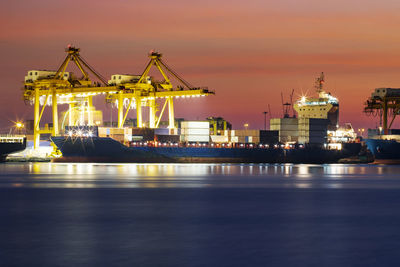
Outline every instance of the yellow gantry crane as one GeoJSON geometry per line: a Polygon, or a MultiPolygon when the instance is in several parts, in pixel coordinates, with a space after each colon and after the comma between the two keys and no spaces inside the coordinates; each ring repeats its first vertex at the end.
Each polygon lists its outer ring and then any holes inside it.
{"type": "MultiPolygon", "coordinates": [[[[143,127],[142,110],[143,105],[149,107],[149,128],[158,128],[162,116],[168,103],[169,119],[169,129],[175,128],[174,115],[174,98],[187,97],[197,97],[215,94],[206,88],[194,87],[177,74],[161,59],[162,55],[156,52],[149,53],[150,60],[142,74],[140,76],[134,77],[129,81],[119,83],[118,89],[120,90],[118,94],[108,94],[107,98],[108,102],[113,101],[118,104],[118,127],[122,129],[128,113],[131,108],[136,107],[137,126],[140,128],[143,127]],[[148,75],[152,66],[155,66],[165,80],[163,81],[155,81],[148,75]],[[164,104],[158,117],[157,115],[157,105],[156,100],[163,99],[164,104]],[[177,80],[181,84],[174,87],[168,74],[177,80]],[[126,109],[124,114],[124,107],[118,103],[125,103],[126,109]]],[[[112,79],[108,84],[113,84],[112,79]]],[[[113,78],[117,76],[113,74],[113,78]]]]}
{"type": "Polygon", "coordinates": [[[73,119],[76,113],[85,110],[88,115],[87,125],[94,126],[91,112],[93,108],[93,96],[104,95],[107,102],[114,102],[118,108],[118,127],[122,129],[130,109],[136,109],[137,127],[143,128],[142,107],[149,107],[149,128],[158,128],[162,116],[168,103],[169,119],[169,128],[173,131],[175,127],[173,98],[188,97],[197,97],[215,94],[206,88],[194,87],[176,74],[166,63],[161,60],[162,54],[153,51],[149,55],[150,60],[141,75],[113,75],[111,80],[107,82],[104,77],[95,71],[79,54],[81,49],[69,46],[66,50],[67,56],[57,71],[29,71],[24,83],[24,101],[34,105],[34,148],[39,147],[40,134],[49,133],[55,136],[59,135],[58,122],[58,104],[69,104],[68,114],[70,126],[77,126],[73,119]],[[40,122],[46,106],[52,106],[52,119],[53,125],[52,129],[40,127],[40,122]],[[157,81],[148,75],[152,66],[156,67],[165,81],[157,81]],[[72,73],[66,71],[68,66],[71,61],[77,66],[83,76],[78,78],[72,73]],[[163,108],[157,117],[158,100],[164,100],[163,108]],[[181,84],[174,87],[168,74],[176,79],[181,84]],[[99,81],[91,81],[89,73],[93,74],[99,81]]]}

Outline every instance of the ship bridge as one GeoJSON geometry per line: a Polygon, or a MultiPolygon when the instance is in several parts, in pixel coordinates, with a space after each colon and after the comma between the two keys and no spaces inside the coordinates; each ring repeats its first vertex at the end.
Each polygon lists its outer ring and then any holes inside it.
{"type": "Polygon", "coordinates": [[[328,130],[335,130],[337,129],[339,113],[339,102],[337,98],[328,93],[324,89],[324,81],[325,83],[324,73],[321,73],[320,77],[317,78],[315,82],[315,87],[318,94],[318,98],[312,97],[303,96],[294,104],[294,108],[297,113],[299,118],[307,118],[328,119],[329,123],[328,130]]]}

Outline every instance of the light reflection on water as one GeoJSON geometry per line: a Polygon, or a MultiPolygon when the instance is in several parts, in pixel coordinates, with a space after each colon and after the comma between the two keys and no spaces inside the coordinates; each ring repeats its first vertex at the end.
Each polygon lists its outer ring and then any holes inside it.
{"type": "Polygon", "coordinates": [[[340,188],[391,187],[400,187],[400,181],[397,177],[400,172],[400,166],[370,165],[355,165],[333,164],[320,165],[300,164],[112,164],[78,163],[8,163],[0,165],[0,187],[61,187],[70,188],[105,187],[120,188],[133,187],[151,188],[174,187],[236,187],[325,188],[340,188]]]}

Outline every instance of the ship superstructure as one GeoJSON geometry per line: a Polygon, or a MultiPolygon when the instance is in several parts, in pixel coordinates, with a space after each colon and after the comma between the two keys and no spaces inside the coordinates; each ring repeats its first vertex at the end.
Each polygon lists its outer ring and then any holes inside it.
{"type": "Polygon", "coordinates": [[[284,114],[283,118],[271,118],[270,123],[270,129],[279,131],[279,141],[283,143],[294,143],[320,145],[326,145],[332,142],[328,133],[328,132],[334,132],[338,129],[339,103],[338,99],[325,91],[324,86],[325,79],[323,73],[316,79],[315,87],[319,97],[310,97],[302,96],[299,100],[294,103],[293,107],[297,114],[292,117],[289,116],[288,107],[292,105],[292,101],[289,103],[283,103],[283,97],[281,102],[284,106],[284,114]]]}
{"type": "Polygon", "coordinates": [[[294,108],[298,114],[298,118],[324,119],[328,119],[328,130],[334,131],[338,128],[339,110],[339,102],[337,98],[328,93],[324,89],[325,78],[323,71],[320,76],[316,79],[315,86],[317,92],[319,97],[311,97],[303,96],[294,104],[294,108]]]}

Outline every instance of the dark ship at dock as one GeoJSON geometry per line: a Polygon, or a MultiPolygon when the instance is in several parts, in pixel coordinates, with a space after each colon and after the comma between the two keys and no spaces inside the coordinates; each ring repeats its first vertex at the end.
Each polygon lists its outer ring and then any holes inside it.
{"type": "Polygon", "coordinates": [[[366,101],[364,111],[368,115],[380,116],[382,124],[378,129],[368,129],[368,137],[365,141],[366,145],[373,155],[375,159],[375,163],[392,164],[400,164],[400,129],[392,129],[393,122],[399,113],[400,107],[400,88],[376,88],[369,99],[366,101]]]}
{"type": "Polygon", "coordinates": [[[1,136],[0,137],[0,162],[4,162],[9,154],[18,152],[24,150],[26,147],[26,138],[25,136],[13,135],[3,135],[1,136]]]}
{"type": "Polygon", "coordinates": [[[328,139],[328,131],[335,131],[338,124],[338,114],[339,108],[338,99],[323,90],[324,78],[323,72],[316,82],[316,87],[319,98],[303,97],[294,105],[299,117],[291,116],[286,111],[283,118],[272,118],[270,125],[271,130],[234,130],[225,128],[230,124],[219,117],[217,122],[212,116],[205,121],[182,121],[178,128],[167,129],[131,128],[122,127],[114,128],[91,126],[80,126],[66,127],[65,136],[52,136],[51,140],[62,153],[62,158],[55,159],[55,161],[90,162],[127,162],[140,163],[145,162],[162,163],[313,163],[318,164],[339,162],[340,159],[356,156],[361,151],[361,144],[353,142],[343,142],[333,145],[328,139]],[[167,131],[164,135],[156,135],[157,131],[167,131]],[[217,124],[225,126],[218,129],[217,124]]]}
{"type": "Polygon", "coordinates": [[[142,163],[313,163],[317,164],[326,163],[335,163],[343,158],[352,156],[358,153],[360,144],[351,144],[340,150],[332,150],[314,146],[305,146],[299,145],[289,148],[282,145],[254,145],[226,147],[218,147],[212,144],[196,144],[186,145],[175,143],[154,145],[154,143],[143,143],[140,145],[129,147],[109,137],[80,137],[60,136],[58,137],[50,137],[52,141],[62,153],[63,157],[55,160],[59,162],[119,162],[142,163]]]}

